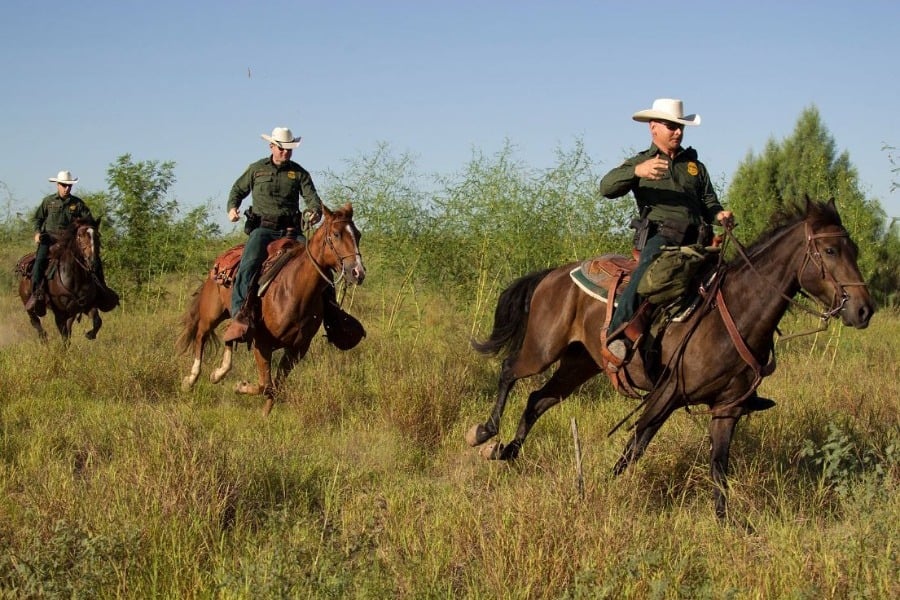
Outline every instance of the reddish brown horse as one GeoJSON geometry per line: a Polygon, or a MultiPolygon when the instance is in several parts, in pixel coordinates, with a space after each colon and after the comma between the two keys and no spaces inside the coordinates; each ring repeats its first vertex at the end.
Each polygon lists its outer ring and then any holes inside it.
{"type": "MultiPolygon", "coordinates": [[[[875,309],[857,267],[857,248],[845,229],[833,203],[806,202],[805,207],[786,215],[742,256],[722,265],[704,303],[685,322],[669,324],[657,349],[660,357],[651,380],[638,352],[625,370],[637,389],[651,390],[642,400],[643,411],[634,426],[634,432],[614,470],[616,475],[638,460],[657,431],[676,408],[698,404],[710,406],[711,467],[716,515],[725,518],[729,450],[733,432],[762,378],[774,369],[773,335],[780,320],[801,289],[823,304],[822,321],[840,315],[845,325],[865,329],[875,309]]],[[[558,368],[543,387],[531,393],[511,444],[496,444],[483,453],[492,458],[514,459],[537,418],[607,366],[601,353],[599,329],[604,322],[606,304],[583,293],[568,276],[575,263],[521,277],[506,289],[499,298],[490,339],[473,345],[481,353],[495,354],[505,350],[496,402],[489,420],[470,429],[465,438],[471,446],[479,445],[496,436],[509,392],[517,380],[539,374],[558,361],[558,368]]]]}
{"type": "MultiPolygon", "coordinates": [[[[361,235],[354,223],[352,205],[348,203],[333,212],[323,206],[323,222],[313,233],[306,244],[299,244],[290,250],[290,257],[268,286],[261,298],[259,321],[252,331],[252,345],[258,373],[258,384],[240,382],[234,390],[239,393],[265,395],[264,415],[272,409],[275,391],[297,362],[304,357],[323,320],[323,294],[327,286],[334,286],[333,273],[353,284],[361,284],[365,277],[365,270],[358,245],[361,235]],[[271,371],[271,360],[273,351],[284,348],[274,383],[271,371]]],[[[190,307],[183,319],[183,329],[176,346],[183,352],[192,349],[193,363],[190,374],[183,379],[183,388],[190,389],[199,377],[204,347],[217,326],[229,316],[231,286],[225,287],[210,275],[195,293],[190,307]]],[[[220,367],[212,372],[211,380],[218,384],[230,370],[232,365],[233,343],[227,343],[220,367]]]]}
{"type": "MultiPolygon", "coordinates": [[[[100,251],[99,222],[75,220],[59,237],[50,252],[49,274],[46,284],[46,303],[53,314],[57,328],[66,344],[70,340],[74,322],[86,314],[92,320],[92,328],[84,334],[89,339],[94,339],[102,324],[97,305],[101,292],[93,270],[94,262],[100,251]]],[[[23,304],[27,302],[32,290],[31,271],[34,253],[21,258],[16,270],[20,277],[19,294],[23,304]]],[[[43,342],[48,336],[39,319],[45,315],[45,310],[34,310],[27,312],[30,322],[43,342]]]]}

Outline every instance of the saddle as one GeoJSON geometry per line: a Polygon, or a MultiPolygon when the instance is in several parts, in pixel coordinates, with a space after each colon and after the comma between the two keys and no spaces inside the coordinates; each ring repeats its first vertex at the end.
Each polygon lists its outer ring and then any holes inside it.
{"type": "MultiPolygon", "coordinates": [[[[238,265],[246,244],[240,244],[227,250],[218,256],[209,273],[210,278],[220,285],[227,288],[233,284],[238,265]]],[[[268,276],[266,280],[271,281],[286,261],[287,255],[295,247],[302,246],[301,242],[284,236],[272,242],[267,247],[267,257],[262,266],[260,273],[260,278],[268,276]]]]}
{"type": "MultiPolygon", "coordinates": [[[[30,279],[32,275],[36,256],[36,252],[31,252],[21,257],[18,261],[15,268],[15,274],[23,278],[30,279]]],[[[51,254],[44,275],[47,280],[52,279],[55,274],[58,267],[58,260],[55,255],[51,254]]]]}
{"type": "Polygon", "coordinates": [[[570,276],[577,285],[587,294],[606,303],[612,289],[614,295],[620,287],[629,283],[631,274],[637,266],[637,259],[615,254],[606,254],[584,261],[570,272],[570,276]]]}
{"type": "MultiPolygon", "coordinates": [[[[683,296],[658,306],[644,300],[626,327],[628,338],[637,341],[635,350],[641,353],[645,370],[651,376],[658,366],[658,342],[669,323],[686,321],[702,300],[698,288],[693,287],[683,296]]],[[[601,342],[606,343],[606,332],[615,308],[615,298],[630,281],[632,273],[637,266],[639,256],[636,252],[632,258],[614,254],[607,254],[583,261],[569,272],[571,279],[584,293],[606,304],[605,318],[600,330],[601,342]],[[608,302],[611,296],[614,302],[608,302]]],[[[601,365],[615,387],[621,393],[636,398],[640,397],[626,371],[606,364],[601,365]]]]}

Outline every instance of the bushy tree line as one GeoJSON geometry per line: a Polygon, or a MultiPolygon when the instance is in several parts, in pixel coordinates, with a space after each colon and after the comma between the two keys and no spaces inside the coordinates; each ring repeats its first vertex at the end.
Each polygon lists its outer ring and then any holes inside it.
{"type": "MultiPolygon", "coordinates": [[[[477,153],[457,174],[422,176],[411,156],[394,154],[386,143],[379,144],[373,153],[349,161],[342,173],[327,172],[322,189],[326,204],[333,206],[352,200],[358,225],[364,233],[363,251],[375,254],[381,266],[407,278],[439,286],[449,292],[458,289],[465,298],[488,279],[503,284],[525,273],[608,252],[628,252],[632,232],[626,227],[635,212],[633,198],[605,199],[596,190],[603,173],[578,140],[571,149],[557,149],[555,165],[545,169],[533,169],[519,160],[509,142],[493,157],[477,153]]],[[[770,216],[806,195],[818,199],[835,198],[846,226],[861,248],[860,267],[879,303],[897,306],[900,283],[900,239],[877,200],[869,199],[861,192],[857,173],[846,152],[839,154],[815,107],[802,111],[793,135],[780,142],[770,140],[760,155],[749,154],[739,167],[723,200],[736,214],[739,238],[751,243],[768,225],[770,216]]],[[[207,250],[222,238],[219,227],[210,221],[210,206],[200,206],[184,212],[178,202],[168,196],[175,179],[173,162],[138,161],[126,153],[111,164],[107,172],[108,190],[83,196],[93,211],[104,219],[104,255],[113,283],[144,291],[158,275],[175,272],[202,272],[212,258],[207,250]]],[[[8,215],[0,234],[17,237],[27,221],[8,215]]]]}
{"type": "Polygon", "coordinates": [[[353,161],[344,173],[331,175],[325,196],[333,200],[353,199],[359,225],[363,229],[367,248],[377,247],[383,265],[450,290],[456,287],[469,291],[487,276],[505,282],[534,270],[590,257],[603,252],[626,251],[630,237],[627,227],[634,203],[629,199],[606,200],[598,194],[598,170],[579,142],[569,151],[558,150],[556,164],[547,170],[534,170],[516,159],[514,149],[509,143],[494,156],[477,155],[458,173],[425,181],[416,174],[414,160],[408,155],[395,156],[384,143],[370,156],[353,161]]]}

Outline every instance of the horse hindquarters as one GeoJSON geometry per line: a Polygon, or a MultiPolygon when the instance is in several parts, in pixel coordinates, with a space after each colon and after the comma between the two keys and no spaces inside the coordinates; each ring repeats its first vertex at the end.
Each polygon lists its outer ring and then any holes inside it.
{"type": "MultiPolygon", "coordinates": [[[[230,299],[230,290],[223,289],[212,279],[207,277],[195,293],[188,310],[182,318],[182,331],[176,343],[179,352],[191,352],[193,361],[190,374],[183,379],[182,386],[185,390],[190,389],[199,377],[205,345],[217,326],[226,318],[228,313],[227,306],[230,299]]],[[[214,382],[218,382],[230,368],[230,348],[226,348],[224,364],[213,374],[214,382]],[[214,375],[224,370],[218,378],[214,375]]]]}

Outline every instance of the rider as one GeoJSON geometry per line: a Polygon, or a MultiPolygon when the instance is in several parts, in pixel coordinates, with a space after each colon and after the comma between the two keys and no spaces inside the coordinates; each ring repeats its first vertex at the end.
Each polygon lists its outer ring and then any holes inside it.
{"type": "Polygon", "coordinates": [[[249,234],[236,275],[232,292],[231,309],[232,320],[224,335],[225,342],[245,340],[249,329],[249,292],[252,281],[265,258],[268,244],[276,239],[287,236],[298,237],[301,224],[300,195],[304,197],[309,224],[318,222],[322,213],[322,204],[309,172],[291,159],[293,149],[299,146],[301,137],[294,137],[290,129],[283,127],[275,127],[270,135],[260,134],[268,143],[272,155],[251,164],[234,184],[230,192],[228,202],[228,217],[233,223],[240,219],[238,210],[243,199],[252,194],[252,214],[248,214],[247,230],[249,234]],[[253,219],[259,219],[254,229],[253,219]]]}
{"type": "MultiPolygon", "coordinates": [[[[95,222],[90,210],[82,199],[71,194],[72,187],[78,180],[69,170],[58,171],[57,176],[49,178],[49,182],[56,182],[58,192],[45,197],[35,211],[33,216],[34,230],[34,242],[38,244],[32,269],[32,293],[25,305],[26,310],[31,311],[40,303],[45,302],[45,274],[49,261],[49,248],[54,244],[61,233],[73,222],[77,219],[95,222]]],[[[108,294],[115,297],[115,305],[119,298],[107,287],[100,257],[96,255],[92,266],[100,285],[102,294],[108,294]]]]}
{"type": "Polygon", "coordinates": [[[661,252],[661,247],[667,245],[708,244],[712,238],[710,225],[714,220],[724,225],[732,220],[732,211],[722,209],[706,168],[698,159],[696,150],[682,146],[685,125],[698,126],[702,120],[698,114],[684,115],[682,99],[655,99],[651,109],[634,112],[633,121],[648,122],[652,141],[650,148],[626,160],[603,177],[600,184],[600,193],[608,198],[618,198],[632,191],[640,212],[642,227],[646,227],[646,241],[640,249],[638,264],[620,297],[608,329],[605,356],[614,367],[620,367],[628,360],[635,338],[625,335],[627,326],[637,312],[641,299],[637,293],[638,283],[649,265],[661,252]]]}

